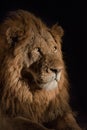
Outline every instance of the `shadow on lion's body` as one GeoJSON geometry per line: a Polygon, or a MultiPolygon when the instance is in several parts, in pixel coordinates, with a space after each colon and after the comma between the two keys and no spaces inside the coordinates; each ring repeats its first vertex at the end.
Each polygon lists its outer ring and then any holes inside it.
{"type": "Polygon", "coordinates": [[[69,129],[70,130],[80,130],[80,129],[76,122],[74,118],[73,113],[69,105],[68,84],[68,80],[64,62],[61,50],[61,38],[63,34],[63,31],[61,27],[56,25],[51,28],[51,29],[42,23],[42,21],[26,11],[20,10],[8,14],[9,16],[0,26],[0,100],[1,122],[1,126],[4,130],[5,125],[9,127],[10,126],[12,130],[15,125],[14,129],[23,129],[36,130],[36,125],[38,126],[38,130],[48,129],[45,127],[52,128],[58,130],[64,129],[63,130],[69,129]],[[25,123],[26,128],[23,127],[23,121],[27,123],[25,123]],[[59,78],[60,70],[61,72],[61,77],[59,78]],[[55,75],[56,74],[57,80],[54,79],[55,75]],[[31,127],[32,121],[33,122],[32,129],[31,127]],[[33,126],[35,122],[35,128],[33,126]],[[44,125],[47,127],[42,126],[44,125]]]}

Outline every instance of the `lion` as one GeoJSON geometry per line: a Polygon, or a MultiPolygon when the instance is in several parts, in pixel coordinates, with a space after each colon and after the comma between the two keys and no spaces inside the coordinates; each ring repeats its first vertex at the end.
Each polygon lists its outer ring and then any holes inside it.
{"type": "Polygon", "coordinates": [[[64,33],[62,27],[56,24],[51,27],[47,27],[47,25],[41,21],[41,19],[35,16],[27,11],[22,10],[18,10],[9,13],[8,17],[0,24],[0,129],[5,130],[9,127],[9,130],[48,130],[52,129],[57,130],[81,130],[75,119],[74,114],[69,104],[69,87],[68,78],[67,74],[64,60],[62,52],[62,37],[64,33]]]}

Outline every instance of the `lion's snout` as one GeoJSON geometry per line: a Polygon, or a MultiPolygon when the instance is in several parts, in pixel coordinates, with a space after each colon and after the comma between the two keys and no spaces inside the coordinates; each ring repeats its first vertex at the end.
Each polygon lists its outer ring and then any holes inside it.
{"type": "Polygon", "coordinates": [[[59,68],[50,68],[50,72],[51,71],[56,74],[60,73],[61,72],[63,68],[61,67],[57,67],[59,68]]]}
{"type": "Polygon", "coordinates": [[[55,73],[55,77],[54,80],[59,81],[61,76],[61,73],[63,72],[61,72],[63,68],[62,67],[60,68],[54,68],[56,69],[51,68],[50,70],[54,73],[55,73]]]}

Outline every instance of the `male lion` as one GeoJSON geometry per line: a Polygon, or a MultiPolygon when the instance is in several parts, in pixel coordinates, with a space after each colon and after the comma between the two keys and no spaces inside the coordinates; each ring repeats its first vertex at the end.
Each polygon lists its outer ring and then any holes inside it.
{"type": "Polygon", "coordinates": [[[9,130],[45,130],[49,129],[62,130],[81,130],[74,118],[73,113],[69,105],[68,85],[67,76],[63,59],[61,48],[61,38],[63,35],[63,29],[59,26],[55,25],[51,28],[46,27],[39,18],[37,18],[29,12],[21,10],[17,10],[19,11],[11,12],[5,20],[0,26],[0,130],[5,130],[9,127],[9,130]]]}

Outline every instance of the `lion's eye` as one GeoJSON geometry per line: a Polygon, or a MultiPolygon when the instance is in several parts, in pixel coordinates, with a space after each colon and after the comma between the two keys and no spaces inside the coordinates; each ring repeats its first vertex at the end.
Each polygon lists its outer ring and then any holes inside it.
{"type": "Polygon", "coordinates": [[[53,50],[55,51],[53,52],[57,52],[57,46],[54,46],[53,50]]]}
{"type": "Polygon", "coordinates": [[[38,52],[40,55],[44,55],[43,54],[40,48],[38,47],[35,49],[37,53],[38,52]]]}
{"type": "Polygon", "coordinates": [[[39,47],[34,49],[36,50],[36,51],[40,53],[40,48],[39,47]]]}

